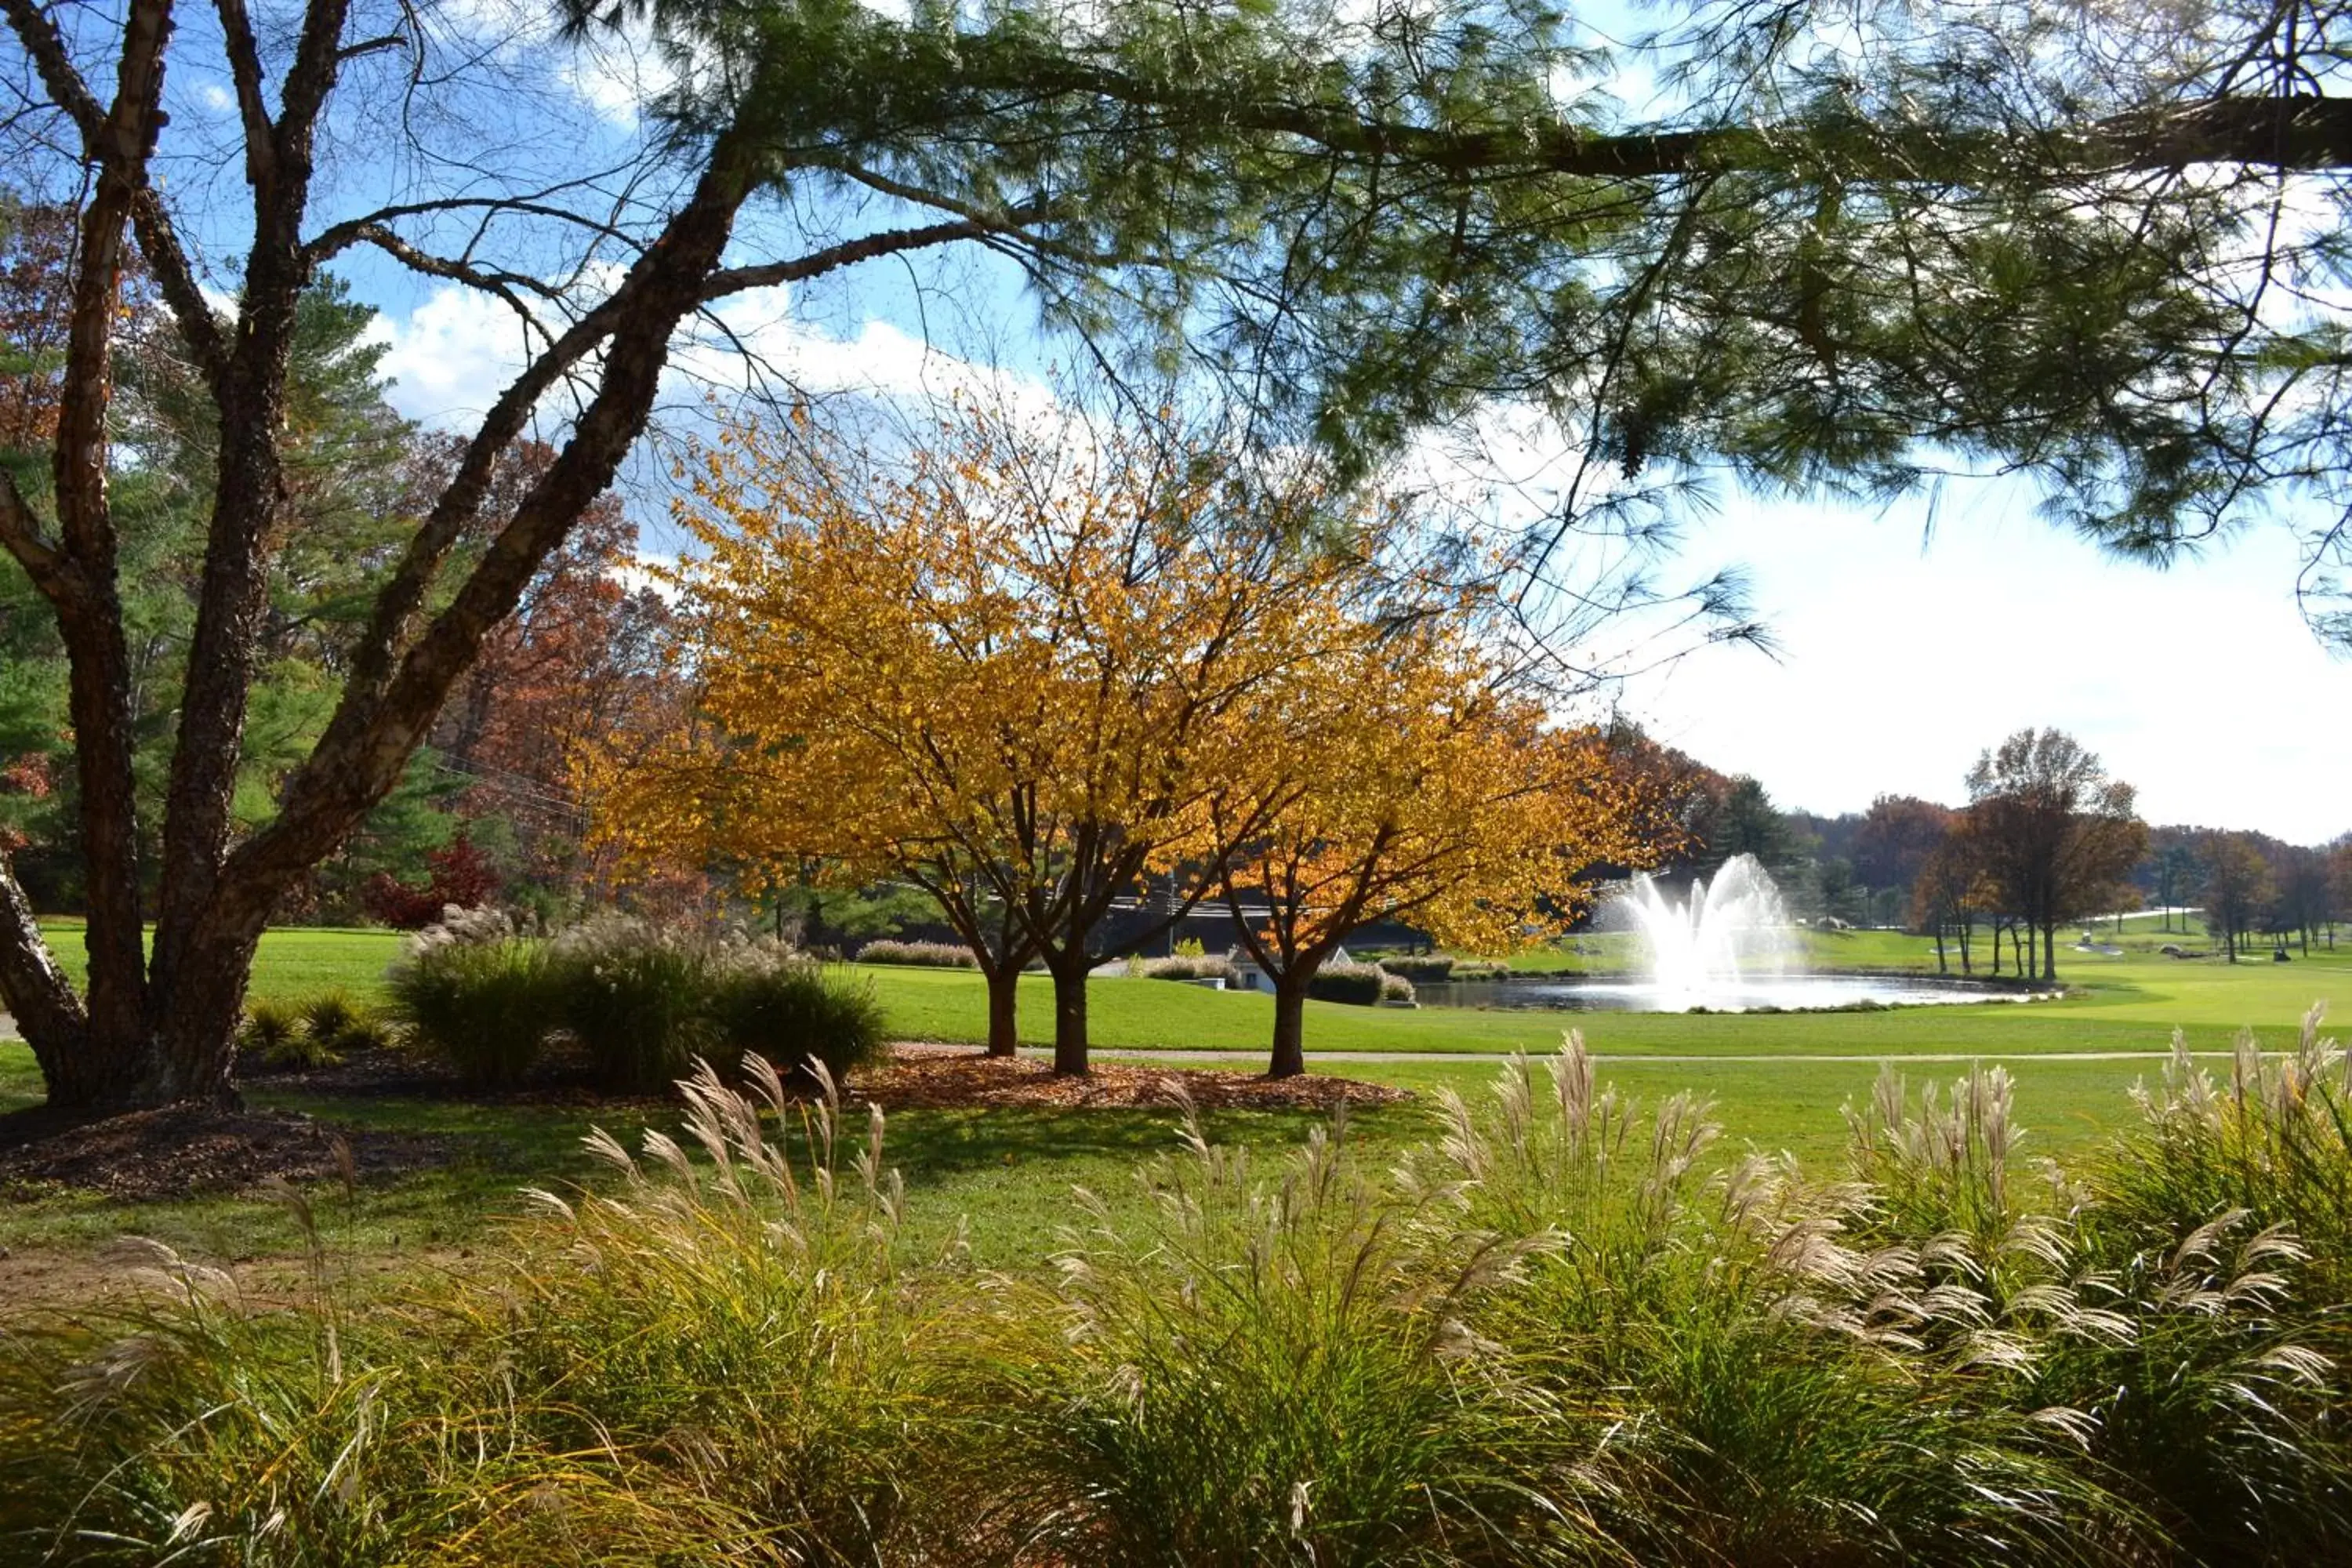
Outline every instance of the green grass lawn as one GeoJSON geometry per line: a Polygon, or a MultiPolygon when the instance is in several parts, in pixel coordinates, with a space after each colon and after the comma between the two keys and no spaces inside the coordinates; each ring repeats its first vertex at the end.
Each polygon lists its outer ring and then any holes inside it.
{"type": "MultiPolygon", "coordinates": [[[[2077,989],[2065,1000],[1864,1013],[1737,1016],[1370,1009],[1309,1003],[1308,1051],[1479,1053],[1552,1050],[1565,1024],[1576,1022],[1605,1061],[1603,1078],[1647,1101],[1686,1089],[1709,1098],[1725,1130],[1723,1152],[1786,1150],[1818,1166],[1835,1160],[1843,1143],[1841,1104],[1869,1090],[1878,1059],[1948,1051],[2005,1063],[2017,1076],[2027,1152],[2062,1152],[2131,1114],[2126,1091],[2152,1064],[2036,1059],[2054,1051],[2161,1049],[2177,1024],[2202,1048],[2221,1047],[2242,1025],[2283,1046],[2310,1002],[2334,994],[2352,1007],[2352,952],[2283,965],[2062,954],[2062,972],[2077,989]],[[1663,1055],[1863,1057],[1862,1061],[1646,1061],[1663,1055]]],[[[891,1119],[889,1157],[920,1194],[910,1247],[942,1245],[961,1215],[978,1260],[1009,1268],[1037,1261],[1075,1218],[1071,1187],[1124,1195],[1134,1163],[1173,1143],[1173,1119],[1161,1112],[905,1111],[891,1119]]],[[[595,1179],[578,1141],[595,1123],[626,1132],[671,1114],[657,1104],[486,1106],[428,1099],[298,1097],[257,1084],[249,1098],[332,1120],[435,1133],[458,1147],[447,1167],[368,1187],[350,1214],[335,1194],[318,1199],[342,1245],[376,1255],[480,1246],[519,1205],[518,1187],[595,1179]]],[[[0,1247],[81,1248],[133,1231],[216,1258],[269,1257],[295,1251],[299,1238],[281,1206],[250,1195],[123,1206],[79,1194],[0,1194],[0,1247]]],[[[1145,980],[1097,981],[1089,1003],[1098,1048],[1265,1048],[1272,1017],[1267,999],[1145,980]]],[[[384,931],[294,930],[269,932],[256,961],[255,995],[295,1000],[330,988],[375,995],[399,938],[384,931]]],[[[975,1042],[983,1033],[983,989],[968,972],[865,968],[898,1037],[975,1042]]],[[[1497,1070],[1491,1060],[1326,1063],[1328,1069],[1414,1088],[1484,1095],[1497,1070]]],[[[1297,1142],[1314,1121],[1306,1114],[1233,1113],[1213,1119],[1215,1135],[1273,1150],[1297,1142]]],[[[1426,1105],[1360,1113],[1355,1136],[1397,1146],[1428,1131],[1426,1105]]],[[[25,1047],[0,1044],[0,1111],[38,1100],[39,1083],[25,1047]]],[[[1024,983],[1024,1034],[1042,1043],[1050,1034],[1050,990],[1041,976],[1024,983]]],[[[1917,940],[1862,932],[1873,953],[1916,954],[1917,940]]],[[[1913,1084],[1958,1076],[1954,1065],[1914,1063],[1913,1084]]]]}
{"type": "MultiPolygon", "coordinates": [[[[907,1243],[913,1256],[931,1255],[961,1228],[978,1264],[1000,1268],[1035,1267],[1055,1248],[1060,1231],[1080,1222],[1071,1192],[1081,1185],[1119,1205],[1131,1200],[1136,1163],[1175,1147],[1175,1116],[1159,1110],[901,1110],[888,1119],[887,1156],[916,1195],[907,1243]]],[[[467,1103],[442,1099],[303,1096],[257,1084],[247,1093],[251,1104],[289,1108],[331,1121],[436,1134],[456,1144],[457,1157],[445,1167],[364,1185],[353,1205],[330,1183],[310,1194],[337,1247],[359,1255],[431,1255],[493,1245],[501,1221],[521,1211],[520,1187],[601,1182],[604,1173],[581,1151],[580,1138],[600,1124],[632,1142],[644,1125],[671,1126],[675,1114],[656,1102],[635,1101],[597,1107],[467,1103]]],[[[1827,1170],[1843,1149],[1843,1103],[1869,1093],[1877,1068],[1857,1063],[1633,1063],[1606,1064],[1601,1078],[1647,1104],[1685,1089],[1708,1099],[1724,1131],[1719,1154],[1788,1152],[1827,1170]]],[[[83,1193],[0,1193],[0,1248],[90,1250],[125,1233],[153,1237],[194,1256],[236,1260],[292,1256],[302,1241],[284,1205],[254,1194],[125,1205],[83,1193]]],[[[2050,1062],[2013,1059],[2026,1154],[2063,1152],[2130,1115],[2126,1090],[2145,1064],[2050,1062]]],[[[1431,1092],[1447,1086],[1469,1099],[1487,1095],[1498,1073],[1493,1061],[1357,1063],[1332,1070],[1422,1090],[1422,1103],[1356,1111],[1350,1136],[1388,1151],[1433,1133],[1431,1092]]],[[[1230,1112],[1207,1118],[1213,1137],[1271,1153],[1296,1145],[1320,1119],[1304,1112],[1230,1112]]],[[[0,1044],[0,1111],[38,1100],[38,1081],[25,1047],[0,1044]]],[[[1961,1068],[1932,1066],[1910,1074],[1912,1086],[1955,1078],[1961,1068]]]]}
{"type": "MultiPolygon", "coordinates": [[[[253,1000],[297,1001],[338,989],[364,999],[381,993],[384,969],[400,955],[403,933],[378,929],[287,927],[267,931],[257,951],[249,994],[253,1000]]],[[[79,920],[44,920],[40,925],[61,965],[79,983],[86,971],[86,955],[79,920]]]]}
{"type": "MultiPolygon", "coordinates": [[[[1499,1052],[1549,1049],[1570,1022],[1582,1028],[1594,1049],[1606,1056],[1796,1054],[1896,1056],[1920,1054],[2028,1055],[2048,1051],[2162,1050],[2178,1026],[2199,1049],[2225,1049],[2241,1026],[2283,1042],[2314,1002],[2340,996],[2352,1008],[2352,949],[2285,964],[2063,954],[2059,968],[2071,994],[2060,1000],[1912,1007],[1874,1012],[1762,1015],[1561,1014],[1440,1008],[1380,1009],[1307,1003],[1307,1046],[1313,1051],[1499,1052]]],[[[1089,994],[1090,1036],[1105,1047],[1263,1049],[1271,1036],[1271,999],[1160,982],[1119,978],[1094,982],[1089,994]]],[[[958,1041],[985,1038],[985,988],[970,972],[872,967],[866,970],[903,1037],[958,1041]]],[[[1051,1040],[1050,984],[1034,975],[1022,983],[1024,1039],[1041,1044],[1051,1040]]]]}

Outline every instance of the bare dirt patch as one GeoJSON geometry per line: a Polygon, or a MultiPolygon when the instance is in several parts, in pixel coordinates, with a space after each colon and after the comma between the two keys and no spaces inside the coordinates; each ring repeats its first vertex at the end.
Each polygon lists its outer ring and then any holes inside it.
{"type": "Polygon", "coordinates": [[[890,1067],[855,1073],[845,1095],[854,1103],[872,1102],[889,1110],[1018,1107],[1055,1109],[1168,1108],[1186,1097],[1202,1109],[1235,1109],[1332,1110],[1343,1101],[1357,1106],[1394,1104],[1412,1099],[1410,1090],[1329,1075],[1306,1075],[1276,1080],[1240,1071],[1099,1063],[1084,1078],[1059,1078],[1041,1060],[991,1058],[968,1048],[901,1044],[890,1067]]]}
{"type": "Polygon", "coordinates": [[[246,1189],[273,1176],[299,1183],[348,1175],[360,1181],[449,1163],[457,1151],[452,1140],[436,1136],[343,1127],[289,1110],[222,1111],[196,1106],[174,1106],[83,1121],[40,1108],[0,1116],[0,1191],[64,1187],[97,1192],[121,1202],[148,1202],[246,1189]]]}

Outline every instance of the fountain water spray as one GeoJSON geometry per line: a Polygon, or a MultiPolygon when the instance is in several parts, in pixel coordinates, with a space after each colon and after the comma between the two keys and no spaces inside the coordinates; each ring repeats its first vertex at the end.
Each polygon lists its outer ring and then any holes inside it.
{"type": "Polygon", "coordinates": [[[1648,874],[1638,875],[1614,903],[1641,935],[1647,948],[1649,983],[1658,994],[1658,1006],[1671,1009],[1741,1003],[1743,981],[1784,971],[1797,949],[1786,907],[1772,879],[1753,856],[1740,855],[1727,861],[1711,880],[1695,880],[1686,898],[1678,903],[1664,895],[1648,874]]]}

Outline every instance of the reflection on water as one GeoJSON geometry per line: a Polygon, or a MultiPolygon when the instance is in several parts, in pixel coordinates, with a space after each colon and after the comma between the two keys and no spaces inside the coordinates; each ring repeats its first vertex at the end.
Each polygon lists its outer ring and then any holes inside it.
{"type": "Polygon", "coordinates": [[[1713,1011],[1741,1012],[1762,1008],[1801,1009],[1832,1008],[1871,1003],[1891,1005],[1936,1005],[2003,1000],[2013,994],[1922,979],[1828,975],[1759,975],[1737,979],[1714,979],[1703,996],[1647,981],[1566,979],[1423,984],[1415,986],[1419,1002],[1430,1006],[1548,1011],[1685,1011],[1701,1005],[1713,1011]]]}

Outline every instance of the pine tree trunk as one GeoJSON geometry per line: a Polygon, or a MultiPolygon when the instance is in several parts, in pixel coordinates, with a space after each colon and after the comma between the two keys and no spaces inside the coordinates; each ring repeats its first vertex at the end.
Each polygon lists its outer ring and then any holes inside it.
{"type": "Polygon", "coordinates": [[[1017,1005],[1020,970],[1017,964],[1007,964],[986,973],[989,1015],[986,1055],[991,1058],[1010,1058],[1018,1055],[1017,1005]]]}
{"type": "Polygon", "coordinates": [[[1286,973],[1275,979],[1275,1022],[1271,1058],[1266,1077],[1277,1079],[1301,1075],[1305,1070],[1303,1045],[1304,1008],[1307,976],[1286,973]]]}

